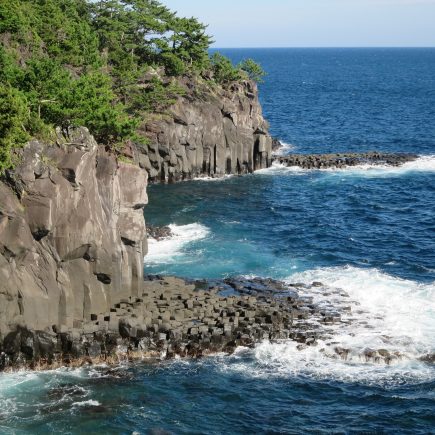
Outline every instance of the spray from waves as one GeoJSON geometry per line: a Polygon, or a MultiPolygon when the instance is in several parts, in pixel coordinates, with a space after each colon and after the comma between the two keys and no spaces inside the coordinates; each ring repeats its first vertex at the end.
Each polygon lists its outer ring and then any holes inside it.
{"type": "Polygon", "coordinates": [[[223,181],[228,179],[234,177],[234,174],[226,174],[217,177],[203,176],[193,178],[193,181],[215,182],[223,181]]]}
{"type": "Polygon", "coordinates": [[[435,283],[423,284],[394,277],[375,269],[363,269],[348,266],[317,269],[295,274],[287,278],[289,283],[299,282],[306,283],[320,281],[330,289],[345,289],[341,291],[326,291],[321,287],[311,287],[305,295],[313,298],[313,303],[320,306],[331,307],[349,306],[350,310],[342,312],[341,322],[328,326],[329,336],[319,340],[316,346],[306,346],[290,341],[277,343],[263,342],[253,350],[242,350],[241,355],[235,355],[232,363],[223,363],[224,369],[251,373],[250,376],[264,377],[273,376],[300,376],[314,379],[331,380],[389,386],[399,385],[405,383],[417,383],[435,380],[435,366],[424,363],[420,358],[435,352],[435,283]],[[243,356],[244,351],[248,354],[248,358],[243,356]]]}
{"type": "Polygon", "coordinates": [[[427,155],[425,156],[421,156],[415,160],[410,162],[407,162],[400,166],[380,165],[374,164],[360,165],[343,168],[336,168],[322,169],[322,171],[332,172],[336,172],[340,174],[347,173],[351,175],[357,175],[369,177],[384,177],[399,176],[411,172],[435,172],[435,155],[427,155]]]}
{"type": "Polygon", "coordinates": [[[279,157],[284,156],[295,150],[297,148],[295,145],[283,142],[284,141],[280,141],[281,145],[282,146],[272,152],[272,156],[275,157],[279,157]]]}
{"type": "Polygon", "coordinates": [[[378,177],[387,177],[400,176],[410,172],[435,172],[435,155],[425,155],[420,157],[413,161],[407,162],[400,166],[396,166],[377,164],[365,164],[340,168],[311,169],[307,169],[296,166],[287,166],[278,162],[274,162],[269,168],[263,169],[256,171],[257,174],[267,174],[271,175],[282,174],[301,175],[315,171],[341,175],[369,177],[377,178],[378,177]]]}
{"type": "MultiPolygon", "coordinates": [[[[368,347],[375,348],[382,347],[393,351],[399,351],[413,358],[435,351],[435,283],[423,284],[391,276],[376,269],[362,269],[349,266],[344,267],[322,268],[293,275],[290,279],[304,282],[319,281],[333,288],[342,288],[357,305],[352,307],[352,311],[349,315],[349,327],[355,336],[345,338],[341,343],[349,347],[363,349],[368,347]]],[[[315,303],[324,303],[329,297],[322,294],[313,294],[315,303]]],[[[334,340],[343,328],[338,327],[334,340]]],[[[337,302],[332,300],[332,304],[337,302]]]]}
{"type": "Polygon", "coordinates": [[[90,400],[78,402],[75,402],[71,405],[74,407],[96,407],[101,406],[101,403],[95,400],[90,399],[90,400]]]}
{"type": "Polygon", "coordinates": [[[148,244],[148,253],[144,258],[144,262],[149,265],[163,263],[170,263],[179,262],[181,257],[183,256],[185,247],[191,243],[205,238],[209,235],[210,231],[206,226],[198,223],[192,223],[194,224],[182,225],[177,225],[173,224],[169,225],[171,232],[171,236],[161,240],[149,239],[148,244]]]}
{"type": "Polygon", "coordinates": [[[255,174],[273,175],[284,174],[289,173],[297,175],[302,175],[308,172],[309,170],[300,167],[294,166],[287,166],[276,161],[274,161],[270,167],[262,169],[255,171],[255,174]]]}

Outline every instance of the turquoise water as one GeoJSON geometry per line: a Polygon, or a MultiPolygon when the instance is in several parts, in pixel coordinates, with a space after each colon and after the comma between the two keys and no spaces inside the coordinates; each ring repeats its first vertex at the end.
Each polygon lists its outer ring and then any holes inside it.
{"type": "Polygon", "coordinates": [[[346,323],[335,325],[332,336],[319,342],[318,346],[300,350],[292,343],[262,343],[254,350],[240,349],[231,357],[218,356],[198,361],[173,361],[153,365],[139,364],[110,371],[104,368],[0,375],[0,433],[187,433],[215,434],[226,433],[430,433],[435,431],[435,367],[419,360],[422,356],[435,352],[435,80],[435,49],[358,49],[226,50],[235,61],[250,56],[261,62],[269,74],[261,88],[261,100],[273,134],[288,145],[283,152],[367,151],[371,150],[412,152],[420,154],[420,159],[401,168],[363,167],[341,170],[313,171],[276,167],[247,176],[213,180],[199,180],[166,186],[155,185],[149,188],[150,203],[145,209],[146,220],[155,225],[171,224],[175,236],[162,242],[151,241],[144,271],[200,278],[239,275],[270,276],[297,282],[321,281],[332,287],[345,289],[350,298],[344,299],[337,294],[313,293],[316,303],[337,305],[349,302],[352,308],[346,323]],[[385,349],[403,356],[389,366],[364,359],[366,349],[385,349]],[[342,360],[331,350],[336,346],[350,349],[348,360],[342,360]]]}

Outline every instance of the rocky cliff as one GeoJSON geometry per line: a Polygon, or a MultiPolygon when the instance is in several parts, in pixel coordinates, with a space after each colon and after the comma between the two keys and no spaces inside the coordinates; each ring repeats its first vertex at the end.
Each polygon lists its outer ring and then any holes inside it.
{"type": "Polygon", "coordinates": [[[172,182],[202,176],[218,177],[227,174],[244,174],[271,165],[272,139],[268,133],[268,124],[263,117],[261,106],[259,102],[257,85],[252,80],[233,84],[227,89],[206,83],[193,82],[187,79],[181,84],[185,93],[164,113],[147,120],[143,132],[149,139],[149,144],[141,148],[139,156],[140,166],[148,171],[150,181],[172,182]]]}
{"type": "MultiPolygon", "coordinates": [[[[145,121],[143,133],[149,138],[149,145],[132,147],[125,154],[133,159],[130,163],[120,161],[113,153],[98,145],[86,128],[71,129],[67,132],[56,131],[56,140],[46,143],[34,140],[21,150],[19,163],[14,170],[0,180],[0,368],[26,366],[44,358],[51,364],[53,358],[64,363],[65,357],[75,359],[88,356],[107,355],[104,349],[116,349],[121,339],[136,340],[136,334],[121,334],[124,323],[131,325],[140,320],[137,305],[143,304],[143,258],[147,251],[146,236],[143,208],[147,202],[146,188],[148,180],[170,182],[201,176],[221,176],[227,173],[242,174],[270,165],[272,140],[267,131],[269,126],[262,116],[255,83],[248,81],[233,85],[228,89],[206,84],[193,83],[186,78],[184,94],[164,112],[145,121]]],[[[161,332],[158,324],[140,329],[150,336],[161,332]]]]}
{"type": "Polygon", "coordinates": [[[137,166],[120,162],[96,143],[85,128],[69,130],[67,135],[58,134],[57,142],[48,145],[34,140],[23,151],[22,160],[10,178],[0,183],[0,351],[2,339],[19,327],[50,333],[82,328],[86,321],[107,316],[111,306],[122,299],[140,294],[143,278],[143,257],[146,252],[146,232],[142,209],[147,202],[147,173],[137,166]]]}

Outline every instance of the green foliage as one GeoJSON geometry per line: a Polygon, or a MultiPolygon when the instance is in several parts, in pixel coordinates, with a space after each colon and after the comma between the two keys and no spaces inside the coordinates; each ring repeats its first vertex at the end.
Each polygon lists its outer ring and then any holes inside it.
{"type": "Polygon", "coordinates": [[[192,66],[196,71],[203,71],[209,67],[209,57],[207,51],[212,41],[211,37],[205,34],[206,26],[199,22],[194,18],[175,18],[172,22],[171,30],[172,34],[168,39],[172,53],[188,65],[192,66]]]}
{"type": "Polygon", "coordinates": [[[25,130],[25,124],[28,120],[28,114],[26,101],[24,97],[20,92],[13,88],[0,84],[0,174],[12,166],[12,156],[11,152],[13,148],[24,144],[29,137],[25,130]]]}
{"type": "Polygon", "coordinates": [[[252,59],[249,58],[241,62],[238,67],[242,71],[247,74],[248,78],[259,83],[263,81],[263,78],[266,74],[262,67],[252,59]]]}
{"type": "Polygon", "coordinates": [[[226,84],[231,82],[238,81],[243,78],[239,68],[235,67],[229,59],[221,54],[216,52],[211,57],[211,67],[213,72],[213,76],[216,82],[220,84],[226,84]]]}
{"type": "Polygon", "coordinates": [[[116,98],[111,86],[110,78],[106,75],[100,72],[92,72],[81,77],[73,82],[70,90],[62,96],[63,118],[58,124],[64,126],[74,125],[77,126],[83,125],[88,127],[98,141],[108,144],[113,144],[131,137],[137,128],[138,120],[129,116],[126,112],[125,107],[121,102],[115,102],[116,98]]]}
{"type": "Polygon", "coordinates": [[[179,76],[183,75],[186,71],[186,65],[178,56],[173,53],[169,52],[163,52],[161,55],[162,62],[165,68],[166,75],[175,76],[179,76]]]}
{"type": "Polygon", "coordinates": [[[45,136],[56,126],[64,127],[82,125],[87,126],[98,141],[115,147],[129,139],[145,145],[147,139],[138,135],[140,123],[152,113],[162,113],[186,91],[178,84],[177,77],[183,76],[210,77],[209,70],[213,71],[214,82],[223,85],[247,78],[258,80],[263,76],[261,68],[250,59],[235,68],[227,58],[217,54],[209,57],[208,50],[212,40],[206,32],[207,27],[194,18],[179,17],[156,0],[0,0],[0,145],[0,171],[11,165],[11,149],[31,137],[45,136]],[[150,73],[151,69],[155,70],[154,79],[150,73]]]}
{"type": "Polygon", "coordinates": [[[138,94],[134,103],[134,108],[137,110],[142,110],[146,112],[156,113],[160,113],[176,102],[178,97],[184,94],[184,89],[179,86],[176,82],[172,81],[168,83],[164,83],[159,78],[155,77],[150,82],[142,91],[140,94],[138,94]]]}

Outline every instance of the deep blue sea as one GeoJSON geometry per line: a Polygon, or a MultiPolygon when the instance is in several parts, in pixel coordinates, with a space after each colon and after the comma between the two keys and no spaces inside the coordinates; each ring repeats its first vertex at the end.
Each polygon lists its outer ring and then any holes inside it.
{"type": "Polygon", "coordinates": [[[174,236],[161,242],[150,241],[150,253],[146,258],[145,272],[172,274],[193,278],[222,277],[240,275],[273,277],[295,282],[321,281],[333,288],[341,288],[350,296],[343,302],[338,292],[309,294],[320,304],[341,304],[348,301],[352,308],[346,323],[335,325],[333,336],[310,348],[298,350],[295,343],[262,343],[254,350],[240,349],[230,357],[221,355],[196,361],[183,360],[119,367],[114,373],[100,368],[0,375],[0,433],[202,434],[397,433],[422,434],[435,433],[435,366],[420,361],[421,356],[435,353],[435,49],[230,49],[222,51],[236,62],[249,56],[260,62],[268,74],[260,88],[264,113],[271,125],[271,132],[285,144],[281,152],[391,151],[418,153],[421,158],[400,168],[362,166],[343,170],[305,170],[275,166],[251,175],[214,180],[198,180],[172,185],[155,185],[148,188],[150,202],[144,213],[149,224],[171,226],[174,236]],[[366,349],[385,349],[403,356],[389,365],[364,360],[366,349]],[[331,349],[336,346],[350,349],[348,360],[340,360],[331,349]]]}

